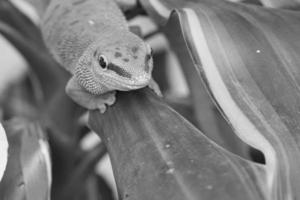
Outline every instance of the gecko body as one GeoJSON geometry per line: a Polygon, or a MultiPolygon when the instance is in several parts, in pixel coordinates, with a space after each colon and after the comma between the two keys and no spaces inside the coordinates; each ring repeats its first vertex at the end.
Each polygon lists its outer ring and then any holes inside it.
{"type": "Polygon", "coordinates": [[[89,109],[100,109],[101,113],[105,111],[107,105],[112,105],[115,101],[115,90],[125,91],[132,90],[144,87],[149,85],[159,94],[159,89],[151,78],[153,66],[152,55],[150,46],[137,36],[129,31],[125,17],[113,0],[52,0],[49,5],[43,18],[41,28],[43,37],[47,47],[56,60],[67,70],[73,75],[67,85],[66,90],[67,94],[75,101],[82,106],[89,109]]]}

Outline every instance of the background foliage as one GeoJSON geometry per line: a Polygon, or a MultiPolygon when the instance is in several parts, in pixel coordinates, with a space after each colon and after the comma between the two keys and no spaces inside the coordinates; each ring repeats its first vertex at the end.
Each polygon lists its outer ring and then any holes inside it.
{"type": "MultiPolygon", "coordinates": [[[[165,98],[159,98],[147,88],[130,92],[117,92],[117,102],[102,115],[97,111],[89,111],[89,121],[86,111],[75,104],[64,94],[64,87],[70,75],[63,70],[49,54],[41,38],[39,28],[22,12],[11,1],[0,0],[0,32],[25,58],[30,68],[20,67],[24,61],[3,63],[3,74],[0,98],[3,122],[10,147],[7,167],[0,185],[0,199],[49,199],[51,194],[51,199],[115,199],[112,186],[102,174],[97,173],[96,167],[108,150],[117,187],[119,199],[173,199],[218,199],[289,200],[300,199],[299,152],[299,89],[300,17],[297,0],[272,0],[231,2],[219,0],[151,0],[129,1],[121,7],[131,26],[139,25],[144,39],[150,43],[155,51],[154,57],[155,67],[153,75],[161,87],[165,98]],[[88,149],[83,148],[82,143],[90,133],[91,128],[102,140],[88,149]],[[186,80],[189,92],[178,92],[186,80]],[[142,18],[142,24],[136,18],[142,18]],[[179,64],[181,69],[175,68],[179,64]],[[186,79],[174,78],[178,76],[186,79]]],[[[9,57],[9,62],[20,57],[9,57]]]]}

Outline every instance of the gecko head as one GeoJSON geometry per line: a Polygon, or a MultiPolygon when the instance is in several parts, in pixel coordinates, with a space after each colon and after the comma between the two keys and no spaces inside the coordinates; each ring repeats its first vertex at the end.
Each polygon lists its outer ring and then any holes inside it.
{"type": "Polygon", "coordinates": [[[153,67],[152,52],[151,47],[135,35],[131,34],[133,36],[129,39],[128,37],[121,38],[108,44],[104,46],[102,42],[99,46],[96,45],[92,52],[93,52],[93,57],[91,63],[91,68],[96,78],[100,80],[106,87],[117,90],[127,90],[136,89],[144,87],[149,84],[153,67]]]}

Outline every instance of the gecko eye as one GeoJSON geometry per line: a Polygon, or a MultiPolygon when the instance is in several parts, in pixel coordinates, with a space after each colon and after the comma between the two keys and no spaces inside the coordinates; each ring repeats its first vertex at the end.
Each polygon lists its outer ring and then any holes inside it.
{"type": "Polygon", "coordinates": [[[108,63],[107,59],[104,55],[100,55],[99,60],[99,64],[101,68],[106,69],[107,69],[108,63]]]}

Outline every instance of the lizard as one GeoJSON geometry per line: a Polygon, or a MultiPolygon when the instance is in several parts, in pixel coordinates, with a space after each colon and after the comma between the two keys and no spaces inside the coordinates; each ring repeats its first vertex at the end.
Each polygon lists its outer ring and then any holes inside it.
{"type": "Polygon", "coordinates": [[[72,76],[68,82],[65,89],[68,96],[78,104],[90,110],[99,109],[101,113],[105,112],[107,106],[113,105],[116,100],[116,91],[129,91],[149,86],[161,97],[161,93],[157,84],[152,78],[153,62],[151,47],[139,37],[131,32],[127,24],[126,19],[116,3],[112,0],[51,0],[42,18],[41,27],[42,36],[48,49],[53,56],[72,76]]]}

